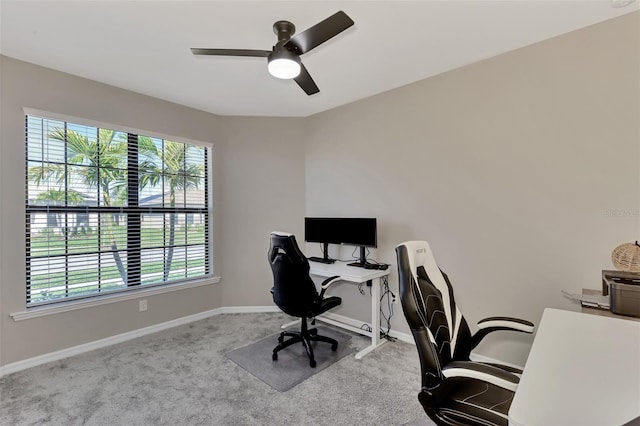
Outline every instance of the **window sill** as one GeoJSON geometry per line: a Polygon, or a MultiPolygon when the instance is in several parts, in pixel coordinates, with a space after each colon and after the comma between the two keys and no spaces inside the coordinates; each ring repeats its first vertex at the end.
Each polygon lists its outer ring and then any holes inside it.
{"type": "Polygon", "coordinates": [[[19,321],[82,309],[114,303],[171,292],[209,285],[219,283],[221,278],[219,276],[210,278],[181,284],[176,284],[130,291],[123,293],[82,300],[63,302],[53,305],[38,307],[28,308],[24,311],[12,313],[10,315],[14,321],[19,321]]]}

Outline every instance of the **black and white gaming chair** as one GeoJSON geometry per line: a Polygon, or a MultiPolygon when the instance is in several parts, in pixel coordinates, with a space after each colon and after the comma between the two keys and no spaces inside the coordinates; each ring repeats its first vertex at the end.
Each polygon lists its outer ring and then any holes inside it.
{"type": "Polygon", "coordinates": [[[470,424],[475,425],[508,425],[508,409],[519,381],[520,370],[511,367],[470,361],[469,354],[488,333],[499,330],[512,330],[529,333],[534,332],[534,325],[528,321],[505,317],[490,317],[478,322],[479,331],[472,336],[466,321],[456,305],[451,284],[446,274],[439,270],[427,241],[410,241],[399,244],[396,248],[399,276],[399,288],[402,307],[416,343],[421,365],[422,385],[418,398],[428,416],[437,424],[448,425],[470,424]]]}

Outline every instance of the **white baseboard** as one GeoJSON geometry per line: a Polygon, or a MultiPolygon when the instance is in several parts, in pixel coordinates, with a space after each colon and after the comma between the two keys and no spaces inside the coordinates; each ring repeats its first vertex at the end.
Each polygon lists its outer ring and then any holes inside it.
{"type": "MultiPolygon", "coordinates": [[[[348,325],[356,328],[360,328],[364,324],[370,325],[370,323],[364,321],[360,321],[352,318],[337,314],[329,312],[322,314],[322,315],[330,319],[341,322],[348,325]]],[[[412,335],[410,334],[390,330],[389,333],[390,336],[407,343],[414,344],[414,340],[412,335]]]]}
{"type": "Polygon", "coordinates": [[[219,314],[244,313],[281,312],[276,306],[232,306],[218,308],[183,317],[135,330],[64,349],[8,364],[4,366],[0,366],[0,377],[16,372],[90,351],[137,338],[142,336],[203,319],[219,314]]]}
{"type": "Polygon", "coordinates": [[[230,307],[225,307],[219,308],[221,312],[225,314],[234,313],[263,313],[282,312],[277,306],[232,306],[230,307]]]}
{"type": "MultiPolygon", "coordinates": [[[[8,364],[0,367],[0,377],[50,362],[55,361],[105,347],[137,338],[153,333],[221,314],[244,313],[261,313],[282,312],[275,306],[232,306],[218,308],[183,317],[135,330],[116,335],[57,351],[8,364]]],[[[341,322],[359,329],[365,322],[341,315],[332,313],[324,313],[328,318],[341,322]]],[[[414,344],[412,335],[391,330],[390,336],[407,343],[414,344]]],[[[506,363],[481,355],[471,354],[474,360],[503,364],[522,369],[522,367],[506,363]]]]}
{"type": "Polygon", "coordinates": [[[390,330],[389,333],[390,336],[395,338],[401,341],[415,345],[415,343],[414,339],[412,335],[407,333],[398,332],[394,330],[390,330]]]}
{"type": "Polygon", "coordinates": [[[146,327],[75,346],[61,350],[34,357],[8,364],[4,366],[0,366],[0,377],[16,372],[50,362],[55,361],[101,348],[134,339],[142,336],[203,319],[223,313],[223,308],[217,308],[212,310],[202,312],[146,327]]]}

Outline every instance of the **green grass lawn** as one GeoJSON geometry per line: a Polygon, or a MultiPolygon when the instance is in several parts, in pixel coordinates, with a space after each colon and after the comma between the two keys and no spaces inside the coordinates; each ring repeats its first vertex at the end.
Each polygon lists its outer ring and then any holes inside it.
{"type": "MultiPolygon", "coordinates": [[[[65,243],[69,254],[86,253],[93,253],[97,251],[110,251],[113,238],[119,251],[127,248],[126,225],[113,226],[113,234],[109,233],[104,228],[100,234],[95,229],[89,232],[70,233],[66,238],[62,235],[56,235],[51,232],[43,231],[31,235],[31,256],[48,256],[65,253],[65,243]]],[[[176,227],[174,238],[174,245],[205,244],[205,229],[203,224],[198,225],[192,225],[176,227]]],[[[169,242],[170,237],[168,228],[142,228],[141,233],[141,248],[161,247],[169,242]]]]}
{"type": "MultiPolygon", "coordinates": [[[[37,268],[38,258],[46,259],[47,257],[66,253],[72,256],[68,259],[73,263],[75,256],[84,254],[91,255],[100,252],[111,260],[112,240],[115,239],[117,251],[127,250],[127,225],[112,225],[110,232],[103,226],[99,234],[96,228],[90,229],[86,228],[80,232],[70,232],[67,236],[56,234],[47,229],[32,234],[30,242],[30,254],[34,267],[30,278],[32,295],[31,303],[35,303],[55,299],[112,290],[125,287],[116,264],[99,268],[70,268],[69,272],[38,273],[37,268]],[[54,288],[59,289],[47,291],[54,288]]],[[[204,276],[205,259],[201,255],[187,260],[172,260],[169,281],[204,276]]],[[[205,245],[205,228],[203,224],[176,226],[174,240],[174,246],[198,244],[205,245]]],[[[166,261],[155,254],[152,261],[145,261],[143,252],[141,262],[141,285],[145,285],[163,282],[163,273],[166,261]]],[[[154,228],[148,227],[141,230],[141,249],[145,250],[164,247],[170,241],[169,228],[154,228]]],[[[123,266],[126,270],[126,259],[123,255],[123,266]]],[[[177,247],[176,252],[181,249],[177,247]]]]}
{"type": "MultiPolygon", "coordinates": [[[[88,284],[74,288],[66,288],[65,284],[66,276],[65,272],[37,275],[31,276],[31,290],[43,290],[55,287],[65,286],[64,289],[34,293],[31,299],[31,303],[35,303],[50,300],[118,289],[125,287],[120,279],[120,275],[116,266],[112,266],[99,269],[95,268],[69,272],[68,286],[88,284]],[[119,282],[109,282],[117,278],[119,282]]],[[[185,261],[173,261],[168,281],[189,278],[201,277],[205,275],[204,268],[205,258],[188,259],[188,266],[189,270],[185,271],[187,265],[185,261]]],[[[163,282],[164,261],[141,263],[142,286],[163,282]]]]}

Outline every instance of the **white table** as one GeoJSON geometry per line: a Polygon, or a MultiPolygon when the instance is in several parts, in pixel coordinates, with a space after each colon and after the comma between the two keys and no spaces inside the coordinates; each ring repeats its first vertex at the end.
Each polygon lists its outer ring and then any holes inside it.
{"type": "MultiPolygon", "coordinates": [[[[381,345],[386,341],[380,338],[380,298],[381,278],[390,274],[390,269],[385,270],[367,269],[358,267],[350,266],[343,262],[336,262],[332,264],[326,264],[310,261],[310,274],[320,277],[326,278],[334,276],[340,276],[343,281],[359,284],[372,280],[371,293],[371,325],[372,331],[370,332],[330,318],[330,313],[316,317],[316,319],[363,335],[371,337],[371,344],[367,347],[356,354],[355,358],[360,359],[381,345]]],[[[297,321],[283,325],[283,329],[299,321],[297,321]]]]}
{"type": "Polygon", "coordinates": [[[622,425],[640,417],[640,323],[623,319],[612,318],[547,308],[544,312],[522,376],[509,411],[509,425],[538,425],[589,426],[622,425]]]}

